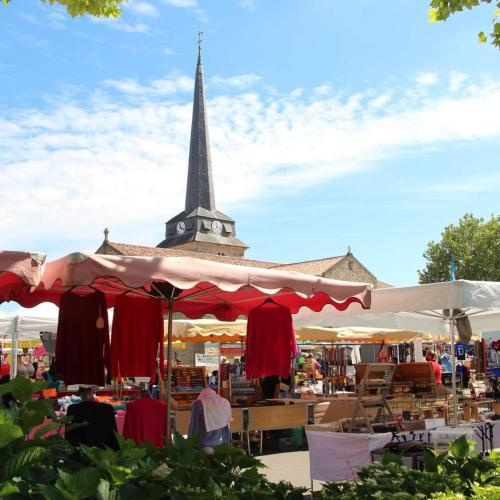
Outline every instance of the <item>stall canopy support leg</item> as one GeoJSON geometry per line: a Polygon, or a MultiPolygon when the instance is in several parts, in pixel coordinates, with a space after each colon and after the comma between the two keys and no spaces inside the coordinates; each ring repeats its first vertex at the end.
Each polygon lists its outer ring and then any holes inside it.
{"type": "Polygon", "coordinates": [[[172,369],[172,348],[173,326],[173,311],[174,307],[173,290],[168,302],[168,326],[167,349],[167,373],[166,396],[167,417],[166,418],[166,438],[167,442],[171,442],[171,391],[172,369]]]}
{"type": "Polygon", "coordinates": [[[20,326],[20,316],[18,315],[15,317],[12,334],[11,353],[11,370],[10,374],[11,380],[15,378],[17,374],[17,355],[18,345],[20,326]]]}
{"type": "Polygon", "coordinates": [[[455,345],[455,335],[454,320],[452,310],[450,310],[449,328],[451,344],[452,375],[452,391],[453,397],[452,420],[452,424],[453,428],[458,426],[458,403],[457,398],[456,375],[456,368],[455,345]]]}

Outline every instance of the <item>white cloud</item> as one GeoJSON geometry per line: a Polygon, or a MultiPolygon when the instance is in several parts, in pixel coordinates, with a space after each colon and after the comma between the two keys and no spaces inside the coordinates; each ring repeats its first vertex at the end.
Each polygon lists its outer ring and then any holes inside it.
{"type": "Polygon", "coordinates": [[[461,89],[463,84],[464,84],[468,77],[466,74],[459,72],[455,71],[451,73],[449,83],[449,88],[451,92],[457,92],[461,89]]]}
{"type": "Polygon", "coordinates": [[[246,74],[230,77],[226,77],[216,76],[210,79],[210,83],[215,85],[222,86],[234,87],[240,89],[248,88],[254,85],[262,79],[260,76],[253,74],[246,74]]]}
{"type": "Polygon", "coordinates": [[[132,95],[144,97],[164,96],[174,94],[178,92],[191,92],[194,84],[193,79],[185,76],[175,76],[162,79],[158,79],[154,80],[147,85],[140,84],[136,79],[129,78],[118,80],[106,80],[103,82],[105,86],[113,88],[121,92],[132,95]]]}
{"type": "Polygon", "coordinates": [[[332,90],[331,84],[327,83],[325,83],[321,85],[314,88],[314,93],[321,96],[325,96],[331,94],[332,90]]]}
{"type": "Polygon", "coordinates": [[[240,4],[242,8],[250,10],[254,10],[256,7],[256,1],[254,0],[240,0],[240,4]]]}
{"type": "Polygon", "coordinates": [[[119,21],[110,25],[118,30],[123,31],[129,33],[145,33],[149,32],[150,28],[149,26],[143,23],[136,23],[130,24],[119,21]]]}
{"type": "Polygon", "coordinates": [[[498,174],[494,174],[487,177],[475,176],[462,177],[458,180],[455,180],[444,183],[431,185],[420,190],[426,192],[439,194],[454,193],[477,193],[491,191],[496,191],[500,190],[500,173],[498,174]]]}
{"type": "Polygon", "coordinates": [[[142,23],[128,23],[124,22],[121,18],[99,18],[91,17],[90,20],[92,23],[103,24],[107,25],[112,28],[121,31],[129,33],[145,33],[149,32],[150,28],[148,24],[142,23]]]}
{"type": "Polygon", "coordinates": [[[159,10],[153,5],[147,2],[133,0],[129,0],[128,4],[125,4],[132,13],[139,16],[154,17],[158,17],[160,14],[159,10]]]}
{"type": "Polygon", "coordinates": [[[435,73],[427,72],[422,72],[417,75],[415,79],[418,85],[425,86],[430,86],[435,85],[438,81],[438,77],[435,73]]]}
{"type": "Polygon", "coordinates": [[[186,8],[197,7],[197,0],[164,0],[165,3],[172,6],[177,7],[186,8]]]}
{"type": "Polygon", "coordinates": [[[388,93],[384,93],[379,95],[368,102],[368,106],[371,108],[376,109],[382,108],[388,104],[392,96],[388,93]]]}
{"type": "Polygon", "coordinates": [[[168,56],[173,55],[174,55],[177,53],[171,49],[167,47],[166,46],[163,50],[163,53],[168,56]]]}
{"type": "MultiPolygon", "coordinates": [[[[190,131],[192,79],[178,75],[144,84],[134,80],[109,80],[88,98],[51,104],[49,109],[13,109],[0,111],[0,187],[0,213],[8,214],[0,219],[1,246],[13,248],[37,248],[42,240],[65,250],[95,250],[102,239],[102,228],[111,227],[111,239],[156,245],[162,238],[162,223],[180,210],[184,202],[190,131]],[[189,89],[189,97],[178,93],[189,89]]],[[[386,89],[378,95],[373,90],[345,96],[322,96],[299,89],[286,95],[245,91],[237,95],[213,94],[207,102],[217,203],[220,208],[229,212],[232,204],[254,202],[279,190],[293,192],[323,183],[340,176],[353,175],[373,167],[381,160],[464,141],[500,138],[500,81],[490,81],[476,85],[469,85],[457,96],[435,90],[431,97],[415,94],[410,100],[404,89],[386,89]]],[[[489,189],[489,183],[484,182],[478,189],[489,189]]]]}

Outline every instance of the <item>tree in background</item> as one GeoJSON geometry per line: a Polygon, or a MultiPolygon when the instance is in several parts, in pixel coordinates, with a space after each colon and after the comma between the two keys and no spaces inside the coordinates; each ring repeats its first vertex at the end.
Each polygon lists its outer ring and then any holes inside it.
{"type": "MultiPolygon", "coordinates": [[[[96,17],[119,17],[121,13],[120,4],[127,0],[40,0],[44,3],[49,3],[50,5],[57,4],[64,6],[69,14],[73,17],[82,16],[86,14],[96,17]]],[[[10,4],[11,0],[1,0],[4,5],[10,4]]]]}
{"type": "Polygon", "coordinates": [[[452,224],[446,227],[442,233],[442,239],[438,243],[431,241],[427,244],[427,248],[423,255],[427,262],[425,269],[418,271],[419,283],[428,283],[444,281],[448,281],[450,277],[450,264],[452,257],[455,263],[455,279],[463,279],[483,281],[500,281],[500,216],[492,214],[491,219],[486,221],[482,218],[477,218],[472,214],[467,213],[460,219],[457,226],[452,224]]]}
{"type": "MultiPolygon", "coordinates": [[[[449,18],[452,14],[468,9],[469,10],[482,4],[489,4],[493,3],[493,0],[431,0],[429,14],[429,18],[431,22],[444,21],[449,18]]],[[[493,32],[488,35],[482,31],[478,33],[479,42],[484,43],[489,39],[494,46],[500,49],[500,2],[498,1],[493,5],[496,5],[492,21],[493,32]]]]}

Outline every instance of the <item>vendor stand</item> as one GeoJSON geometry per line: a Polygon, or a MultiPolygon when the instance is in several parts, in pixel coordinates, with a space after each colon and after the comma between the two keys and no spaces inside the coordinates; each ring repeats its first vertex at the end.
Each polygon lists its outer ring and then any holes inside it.
{"type": "MultiPolygon", "coordinates": [[[[20,286],[8,297],[26,307],[31,307],[43,302],[59,303],[62,295],[69,290],[84,295],[98,290],[105,294],[107,307],[112,307],[117,297],[126,293],[149,300],[161,300],[168,315],[167,353],[168,367],[166,390],[167,415],[170,415],[172,366],[173,312],[180,312],[190,317],[198,317],[210,313],[220,320],[233,321],[264,302],[266,297],[272,296],[274,301],[295,313],[303,306],[319,312],[327,303],[344,310],[355,301],[368,308],[370,304],[370,286],[365,284],[341,282],[302,274],[224,264],[184,257],[155,257],[149,258],[107,255],[90,255],[74,253],[45,265],[38,287],[33,291],[20,286]]],[[[170,435],[170,418],[167,418],[167,434],[170,435]]]]}

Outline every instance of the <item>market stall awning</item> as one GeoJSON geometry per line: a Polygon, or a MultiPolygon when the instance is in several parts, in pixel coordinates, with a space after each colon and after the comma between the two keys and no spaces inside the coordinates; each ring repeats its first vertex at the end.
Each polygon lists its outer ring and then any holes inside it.
{"type": "MultiPolygon", "coordinates": [[[[117,296],[129,293],[151,300],[161,299],[169,316],[168,335],[168,365],[166,389],[167,415],[170,415],[170,399],[172,366],[173,314],[178,311],[190,318],[198,318],[209,313],[220,320],[233,321],[241,315],[246,316],[254,308],[263,304],[268,298],[295,313],[303,306],[318,312],[328,303],[339,310],[345,310],[351,303],[358,303],[363,308],[370,307],[372,286],[368,284],[343,282],[299,273],[232,265],[185,257],[138,257],[75,253],[48,263],[44,266],[39,286],[29,293],[22,291],[13,298],[24,307],[32,307],[43,302],[59,304],[63,294],[69,291],[81,294],[93,293],[97,290],[105,294],[107,307],[113,306],[117,296]]],[[[167,417],[166,432],[170,436],[170,419],[167,417]]]]}
{"type": "Polygon", "coordinates": [[[417,340],[426,341],[445,340],[445,336],[438,337],[427,334],[411,331],[379,328],[359,327],[348,327],[330,328],[315,326],[317,327],[302,327],[298,326],[296,330],[298,341],[308,341],[346,343],[382,343],[380,342],[393,343],[409,342],[417,340]]]}
{"type": "Polygon", "coordinates": [[[373,290],[371,310],[364,310],[354,305],[340,315],[333,307],[327,306],[318,314],[311,314],[304,310],[295,315],[294,321],[297,326],[348,327],[364,327],[396,329],[440,335],[448,335],[448,317],[442,313],[446,309],[459,309],[468,316],[473,332],[496,330],[500,329],[500,282],[481,282],[459,280],[455,281],[421,285],[409,287],[399,287],[373,290]]]}
{"type": "MultiPolygon", "coordinates": [[[[453,395],[456,395],[455,351],[454,346],[456,325],[464,319],[469,320],[472,331],[481,331],[498,330],[500,326],[500,282],[486,282],[458,280],[456,281],[428,284],[408,287],[391,288],[375,290],[372,296],[372,306],[369,312],[372,318],[383,318],[387,314],[394,321],[394,314],[404,313],[408,321],[408,314],[413,315],[415,320],[423,322],[435,321],[435,328],[444,332],[448,329],[451,346],[453,395]]],[[[343,313],[343,319],[339,316],[338,311],[327,306],[318,314],[312,315],[305,311],[301,311],[294,320],[297,325],[311,325],[333,327],[337,326],[343,321],[349,321],[352,326],[359,326],[359,322],[366,315],[363,310],[354,306],[343,313]]],[[[455,427],[458,422],[457,397],[453,397],[453,423],[455,427]]]]}
{"type": "Polygon", "coordinates": [[[39,287],[31,293],[21,293],[14,300],[26,307],[31,307],[43,302],[59,303],[61,295],[72,288],[77,293],[91,293],[97,289],[105,293],[108,307],[112,307],[117,296],[124,293],[134,293],[149,298],[153,296],[174,300],[174,312],[180,312],[191,318],[197,318],[209,313],[221,320],[232,321],[261,304],[266,297],[271,297],[276,303],[286,306],[293,314],[303,307],[319,312],[327,303],[339,310],[345,310],[351,303],[358,303],[362,309],[370,307],[371,285],[338,281],[299,273],[232,265],[185,257],[136,257],[74,253],[44,265],[39,287]]]}
{"type": "Polygon", "coordinates": [[[0,251],[0,303],[5,301],[14,300],[19,293],[29,291],[31,287],[37,286],[40,281],[42,266],[47,256],[37,253],[10,251],[0,251]]]}
{"type": "Polygon", "coordinates": [[[237,320],[233,322],[225,322],[209,319],[200,319],[196,320],[173,320],[173,337],[175,341],[190,342],[198,342],[229,343],[238,342],[246,338],[247,320],[237,320]]]}

